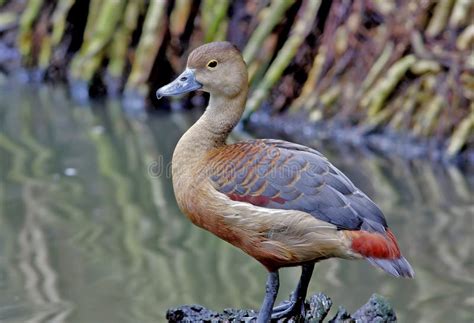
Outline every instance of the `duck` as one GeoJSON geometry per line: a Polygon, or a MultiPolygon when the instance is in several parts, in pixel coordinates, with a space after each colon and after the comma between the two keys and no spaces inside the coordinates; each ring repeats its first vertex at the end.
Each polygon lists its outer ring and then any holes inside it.
{"type": "Polygon", "coordinates": [[[261,263],[268,271],[263,302],[257,316],[257,323],[264,323],[297,315],[302,315],[308,287],[316,263],[329,258],[364,259],[373,265],[394,276],[412,278],[415,272],[409,263],[402,255],[396,238],[379,207],[319,151],[296,143],[275,139],[256,139],[228,144],[227,138],[243,115],[249,89],[247,67],[238,48],[228,41],[207,43],[196,48],[189,54],[185,70],[172,82],[156,90],[157,98],[180,95],[197,90],[209,92],[209,103],[203,114],[182,136],[175,148],[172,159],[172,179],[174,192],[179,209],[197,226],[208,231],[240,249],[261,263]],[[296,288],[288,299],[275,307],[279,286],[279,270],[284,267],[301,266],[301,275],[296,288]]]}

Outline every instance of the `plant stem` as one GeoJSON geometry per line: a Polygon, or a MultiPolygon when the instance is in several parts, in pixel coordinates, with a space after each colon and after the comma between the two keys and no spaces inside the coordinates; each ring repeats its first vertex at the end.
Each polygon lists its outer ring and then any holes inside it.
{"type": "Polygon", "coordinates": [[[278,0],[276,1],[272,1],[271,6],[267,8],[265,13],[260,23],[257,28],[252,34],[243,52],[244,61],[249,65],[251,64],[255,57],[257,53],[261,48],[262,44],[267,36],[269,35],[274,28],[281,20],[286,10],[296,1],[292,0],[278,0]]]}
{"type": "Polygon", "coordinates": [[[316,17],[321,2],[320,0],[308,1],[310,0],[304,2],[299,12],[300,16],[295,23],[288,39],[285,43],[266,73],[264,78],[257,87],[248,101],[244,115],[244,118],[246,118],[259,107],[262,102],[267,96],[272,86],[279,80],[285,69],[289,64],[295,55],[299,47],[302,43],[307,35],[316,17]]]}
{"type": "Polygon", "coordinates": [[[144,22],[143,29],[137,49],[135,59],[132,66],[132,69],[126,84],[126,91],[136,93],[143,97],[147,95],[148,91],[147,81],[157,54],[162,42],[165,30],[166,22],[165,12],[166,14],[167,1],[161,0],[155,0],[150,2],[144,22]]]}

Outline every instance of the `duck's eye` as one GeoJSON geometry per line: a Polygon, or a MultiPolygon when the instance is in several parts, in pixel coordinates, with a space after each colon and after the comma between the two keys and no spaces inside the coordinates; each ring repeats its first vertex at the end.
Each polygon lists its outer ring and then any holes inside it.
{"type": "Polygon", "coordinates": [[[207,67],[210,69],[215,69],[213,68],[217,67],[218,63],[216,60],[212,60],[207,63],[207,67]]]}

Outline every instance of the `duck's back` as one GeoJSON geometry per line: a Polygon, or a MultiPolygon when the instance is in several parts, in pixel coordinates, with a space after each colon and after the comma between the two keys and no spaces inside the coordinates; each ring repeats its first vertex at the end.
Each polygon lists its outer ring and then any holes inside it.
{"type": "Polygon", "coordinates": [[[311,214],[316,218],[335,225],[339,230],[362,230],[385,232],[387,224],[383,215],[379,208],[363,193],[340,171],[329,162],[322,154],[315,150],[307,147],[280,140],[254,140],[225,146],[210,153],[208,157],[207,167],[207,173],[216,190],[228,196],[231,200],[247,202],[254,205],[275,209],[298,210],[311,214]]]}

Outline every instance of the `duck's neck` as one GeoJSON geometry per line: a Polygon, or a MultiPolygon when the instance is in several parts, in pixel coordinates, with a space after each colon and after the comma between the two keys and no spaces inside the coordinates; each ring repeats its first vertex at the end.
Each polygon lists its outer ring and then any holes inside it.
{"type": "Polygon", "coordinates": [[[173,161],[178,158],[192,159],[199,158],[210,150],[217,148],[224,145],[229,134],[239,121],[244,110],[247,94],[247,89],[243,89],[238,95],[232,98],[211,94],[209,104],[205,112],[201,117],[182,137],[178,143],[173,157],[173,161]]]}
{"type": "Polygon", "coordinates": [[[225,144],[225,142],[229,134],[238,123],[243,113],[245,105],[247,92],[246,91],[231,99],[221,96],[211,95],[208,106],[205,112],[195,125],[203,140],[205,138],[201,135],[205,134],[207,138],[213,140],[204,140],[210,145],[209,148],[214,148],[225,144]]]}

